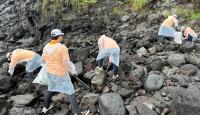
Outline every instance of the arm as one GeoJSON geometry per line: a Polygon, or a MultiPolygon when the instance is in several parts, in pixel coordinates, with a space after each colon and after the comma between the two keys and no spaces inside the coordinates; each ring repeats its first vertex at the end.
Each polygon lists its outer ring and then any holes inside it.
{"type": "Polygon", "coordinates": [[[11,63],[10,63],[8,72],[12,77],[14,70],[14,69],[17,63],[17,58],[14,54],[11,59],[11,63]]]}
{"type": "Polygon", "coordinates": [[[100,38],[98,41],[99,50],[103,49],[103,38],[100,38]]]}
{"type": "Polygon", "coordinates": [[[77,74],[75,67],[75,66],[70,60],[68,50],[66,47],[63,47],[62,52],[61,51],[62,56],[63,64],[67,66],[65,67],[68,67],[68,72],[72,74],[77,74]]]}

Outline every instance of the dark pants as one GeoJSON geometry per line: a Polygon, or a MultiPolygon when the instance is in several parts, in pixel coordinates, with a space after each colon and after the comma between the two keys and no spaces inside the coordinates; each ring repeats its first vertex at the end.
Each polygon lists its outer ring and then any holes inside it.
{"type": "MultiPolygon", "coordinates": [[[[67,95],[69,101],[72,107],[72,110],[74,113],[81,114],[81,112],[77,102],[76,98],[74,94],[70,95],[67,95]]],[[[50,107],[51,101],[53,94],[57,93],[55,92],[48,91],[45,97],[44,102],[44,107],[48,109],[50,107]]]]}
{"type": "Polygon", "coordinates": [[[173,39],[175,38],[171,37],[161,35],[159,36],[160,40],[161,45],[162,44],[165,38],[171,41],[173,41],[173,39]]]}
{"type": "Polygon", "coordinates": [[[192,42],[193,38],[190,34],[188,34],[188,39],[186,40],[192,42]]]}
{"type": "MultiPolygon", "coordinates": [[[[111,70],[113,70],[113,75],[117,76],[116,75],[118,74],[118,66],[117,66],[114,64],[112,62],[108,69],[109,70],[113,69],[111,70]]],[[[98,66],[101,67],[103,66],[103,59],[99,60],[98,61],[98,66]]]]}
{"type": "Polygon", "coordinates": [[[34,72],[30,72],[26,71],[26,76],[32,80],[36,79],[34,77],[34,75],[35,77],[34,72]]]}

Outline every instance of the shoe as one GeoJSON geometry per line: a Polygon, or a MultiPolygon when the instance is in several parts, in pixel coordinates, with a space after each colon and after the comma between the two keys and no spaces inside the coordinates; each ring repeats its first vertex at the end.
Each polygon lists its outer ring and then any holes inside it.
{"type": "Polygon", "coordinates": [[[91,112],[88,110],[85,111],[78,114],[76,113],[73,115],[87,115],[91,112]]]}
{"type": "Polygon", "coordinates": [[[83,115],[87,115],[91,112],[88,110],[85,111],[80,113],[83,115]]]}
{"type": "Polygon", "coordinates": [[[42,111],[43,113],[47,113],[49,110],[53,108],[53,105],[49,105],[51,106],[47,109],[48,108],[43,107],[42,111]]]}
{"type": "Polygon", "coordinates": [[[116,80],[119,76],[118,75],[114,76],[116,75],[113,75],[112,80],[116,80]]]}

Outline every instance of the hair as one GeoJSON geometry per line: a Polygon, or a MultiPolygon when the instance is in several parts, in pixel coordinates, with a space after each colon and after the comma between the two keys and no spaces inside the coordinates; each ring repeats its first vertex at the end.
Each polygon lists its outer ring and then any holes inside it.
{"type": "Polygon", "coordinates": [[[55,36],[50,38],[52,38],[52,40],[56,40],[60,37],[59,36],[55,36]]]}

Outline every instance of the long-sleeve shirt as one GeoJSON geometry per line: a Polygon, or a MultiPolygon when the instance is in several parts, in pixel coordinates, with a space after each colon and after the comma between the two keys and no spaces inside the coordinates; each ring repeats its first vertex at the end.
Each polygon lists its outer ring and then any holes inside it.
{"type": "Polygon", "coordinates": [[[98,43],[98,45],[100,50],[106,48],[119,48],[118,43],[117,45],[116,41],[111,38],[107,37],[104,35],[103,35],[99,38],[98,43]]]}
{"type": "Polygon", "coordinates": [[[189,34],[193,36],[193,35],[196,36],[198,35],[194,32],[195,31],[190,28],[191,27],[186,27],[183,32],[183,37],[184,35],[185,39],[188,39],[188,36],[189,34]]]}
{"type": "Polygon", "coordinates": [[[168,16],[168,18],[164,20],[165,21],[161,24],[164,26],[171,27],[173,27],[173,24],[176,28],[178,25],[178,20],[173,16],[168,16]]]}
{"type": "Polygon", "coordinates": [[[44,47],[42,57],[43,63],[44,61],[47,65],[47,72],[49,72],[51,74],[56,75],[61,77],[65,75],[66,73],[67,75],[69,71],[70,72],[73,74],[75,73],[75,69],[74,65],[70,61],[68,50],[66,46],[62,44],[58,43],[56,44],[48,44],[44,47]]]}
{"type": "Polygon", "coordinates": [[[21,49],[17,49],[13,51],[11,57],[11,61],[9,66],[9,70],[8,70],[11,75],[13,74],[14,69],[17,64],[23,62],[27,62],[31,60],[36,53],[32,51],[21,49]]]}

